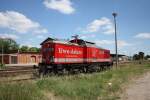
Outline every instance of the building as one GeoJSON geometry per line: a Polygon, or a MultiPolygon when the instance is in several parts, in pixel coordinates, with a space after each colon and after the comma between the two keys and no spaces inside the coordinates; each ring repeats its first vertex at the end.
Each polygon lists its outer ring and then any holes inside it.
{"type": "MultiPolygon", "coordinates": [[[[121,62],[125,62],[129,61],[129,57],[125,55],[119,54],[118,55],[118,61],[121,62]]],[[[116,59],[116,54],[111,54],[111,58],[114,62],[116,59]]]]}
{"type": "MultiPolygon", "coordinates": [[[[3,62],[6,64],[39,64],[37,63],[41,62],[42,58],[42,56],[40,53],[32,52],[21,52],[19,53],[13,53],[7,54],[3,54],[3,62]]],[[[0,63],[2,63],[2,54],[0,54],[0,63]]]]}

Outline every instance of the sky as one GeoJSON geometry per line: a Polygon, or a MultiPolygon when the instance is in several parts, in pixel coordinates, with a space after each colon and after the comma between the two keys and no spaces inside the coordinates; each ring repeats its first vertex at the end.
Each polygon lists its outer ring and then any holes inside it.
{"type": "Polygon", "coordinates": [[[94,42],[100,47],[108,49],[113,53],[115,52],[114,31],[114,25],[112,13],[115,12],[118,14],[116,18],[117,24],[118,51],[121,54],[125,54],[130,56],[141,51],[145,52],[145,54],[150,54],[150,27],[149,29],[150,23],[150,0],[0,0],[0,37],[5,38],[11,38],[15,40],[20,46],[24,45],[31,46],[40,47],[40,43],[46,39],[47,37],[51,37],[61,39],[72,39],[71,36],[75,35],[79,35],[79,38],[83,39],[87,41],[94,42]]]}

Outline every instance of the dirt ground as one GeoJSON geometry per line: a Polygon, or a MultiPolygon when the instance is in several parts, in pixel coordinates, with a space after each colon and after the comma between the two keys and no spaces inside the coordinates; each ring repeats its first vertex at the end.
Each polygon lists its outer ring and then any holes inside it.
{"type": "Polygon", "coordinates": [[[150,72],[148,73],[147,73],[141,77],[133,81],[133,84],[130,84],[126,89],[122,96],[121,100],[150,100],[150,72]]]}

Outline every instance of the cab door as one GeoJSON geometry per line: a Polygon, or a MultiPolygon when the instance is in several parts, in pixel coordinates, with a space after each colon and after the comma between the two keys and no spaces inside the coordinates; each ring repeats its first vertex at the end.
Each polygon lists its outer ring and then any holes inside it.
{"type": "Polygon", "coordinates": [[[42,58],[42,62],[48,64],[52,63],[53,61],[53,51],[54,53],[53,43],[47,43],[43,45],[42,50],[42,56],[43,54],[42,58]]]}

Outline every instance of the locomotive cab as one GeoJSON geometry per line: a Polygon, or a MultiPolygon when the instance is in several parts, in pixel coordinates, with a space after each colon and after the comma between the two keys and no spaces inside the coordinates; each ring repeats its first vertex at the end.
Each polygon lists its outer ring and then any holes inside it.
{"type": "Polygon", "coordinates": [[[53,44],[54,39],[50,38],[47,39],[43,42],[41,43],[42,47],[41,51],[42,57],[42,63],[47,64],[53,63],[54,61],[54,42],[53,44]]]}

